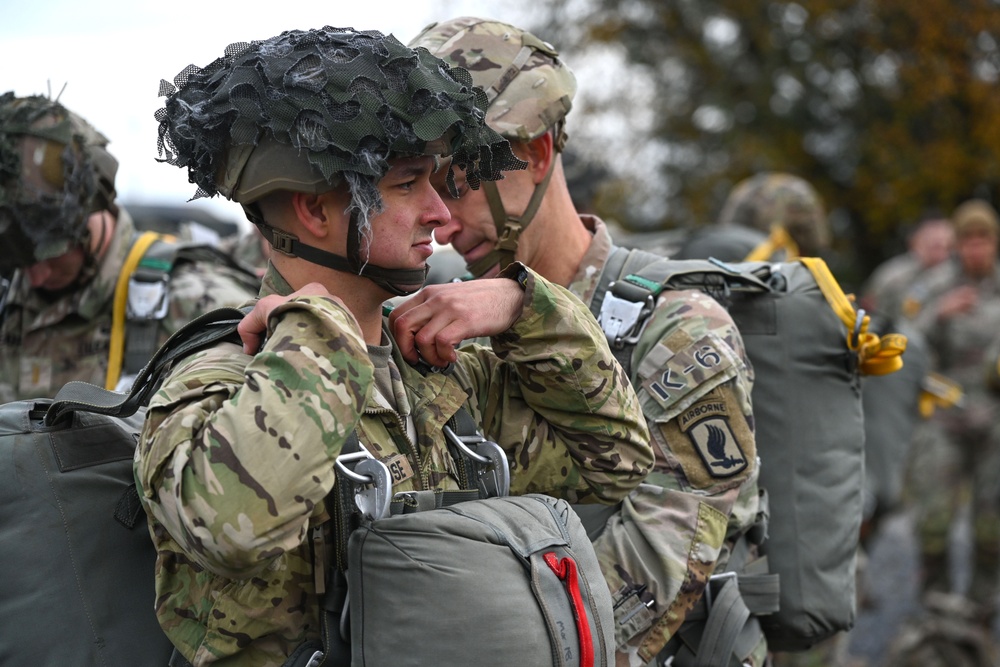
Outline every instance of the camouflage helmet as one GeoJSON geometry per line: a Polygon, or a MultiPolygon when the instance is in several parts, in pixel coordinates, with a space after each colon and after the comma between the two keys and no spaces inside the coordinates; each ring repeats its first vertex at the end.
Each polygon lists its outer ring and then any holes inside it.
{"type": "Polygon", "coordinates": [[[990,236],[996,237],[1000,231],[1000,219],[997,212],[989,202],[981,199],[970,199],[959,205],[952,214],[951,218],[957,236],[962,237],[974,231],[982,232],[990,236]]]}
{"type": "Polygon", "coordinates": [[[62,255],[86,240],[88,215],[96,211],[114,208],[117,161],[107,150],[108,139],[83,119],[57,102],[42,96],[16,97],[11,91],[0,96],[0,244],[4,249],[0,261],[0,273],[62,255]]]}
{"type": "MultiPolygon", "coordinates": [[[[188,170],[189,180],[199,186],[194,198],[219,194],[239,202],[277,250],[366,277],[392,290],[385,277],[399,271],[369,265],[363,249],[371,242],[370,218],[383,209],[378,184],[394,157],[420,155],[451,156],[446,182],[456,195],[453,167],[464,169],[470,187],[477,188],[481,180],[499,180],[502,171],[526,166],[512,154],[509,143],[485,124],[486,95],[463,69],[452,67],[425,51],[416,51],[379,32],[325,26],[320,29],[286,31],[271,39],[229,45],[224,55],[203,68],[192,65],[179,72],[172,83],[161,81],[160,94],[168,99],[158,112],[160,160],[188,170]],[[351,193],[348,260],[307,246],[266,224],[253,204],[269,193],[281,190],[312,193],[326,192],[345,181],[351,193]]],[[[394,283],[415,285],[411,274],[394,283]]]]}
{"type": "MultiPolygon", "coordinates": [[[[509,140],[531,141],[554,127],[561,130],[562,122],[570,110],[576,89],[576,80],[571,70],[564,64],[553,46],[528,32],[502,22],[473,17],[461,17],[448,21],[429,25],[409,43],[411,47],[422,47],[453,65],[462,67],[470,72],[476,85],[486,90],[489,101],[486,123],[509,140]]],[[[557,147],[561,149],[565,138],[559,130],[557,147]]]]}
{"type": "Polygon", "coordinates": [[[739,182],[734,188],[727,199],[719,216],[718,224],[748,227],[770,234],[775,228],[785,230],[798,247],[800,254],[807,256],[816,255],[830,246],[832,235],[820,196],[813,186],[806,181],[791,174],[779,172],[763,172],[739,182]]]}

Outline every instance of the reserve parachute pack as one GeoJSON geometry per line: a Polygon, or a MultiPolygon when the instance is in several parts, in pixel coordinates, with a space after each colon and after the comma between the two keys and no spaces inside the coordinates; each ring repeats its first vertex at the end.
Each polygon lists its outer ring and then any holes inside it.
{"type": "Polygon", "coordinates": [[[607,667],[614,666],[614,624],[611,597],[591,542],[581,521],[566,501],[539,494],[509,497],[509,463],[501,447],[483,438],[463,407],[444,430],[463,490],[392,493],[391,475],[385,464],[371,456],[352,435],[336,462],[336,488],[326,502],[334,518],[333,555],[320,593],[323,600],[323,640],[303,645],[289,667],[339,665],[417,667],[432,665],[607,667]],[[428,613],[428,600],[444,601],[444,611],[428,613]]]}
{"type": "Polygon", "coordinates": [[[243,312],[225,309],[199,318],[175,334],[151,359],[127,395],[80,382],[68,382],[53,399],[25,400],[0,405],[0,565],[6,574],[0,580],[0,665],[46,667],[106,666],[165,667],[173,649],[154,616],[154,567],[156,556],[134,482],[132,463],[148,399],[155,388],[154,379],[173,359],[232,335],[243,312]]]}
{"type": "Polygon", "coordinates": [[[801,651],[838,632],[852,628],[855,620],[855,560],[864,505],[864,423],[860,376],[887,374],[900,368],[905,336],[879,337],[867,330],[869,318],[847,298],[821,259],[803,258],[789,262],[746,262],[729,264],[713,260],[671,260],[639,250],[617,249],[605,270],[607,292],[591,305],[619,361],[629,371],[632,351],[659,295],[665,290],[702,290],[728,309],[740,332],[755,375],[752,393],[756,444],[761,463],[759,483],[769,499],[767,537],[760,546],[771,573],[779,574],[779,610],[758,617],[771,651],[801,651]]]}

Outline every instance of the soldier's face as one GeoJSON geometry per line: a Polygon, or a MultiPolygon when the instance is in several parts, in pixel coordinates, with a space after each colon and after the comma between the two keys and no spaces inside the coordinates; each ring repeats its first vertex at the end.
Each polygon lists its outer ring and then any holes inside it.
{"type": "Polygon", "coordinates": [[[32,288],[48,291],[57,291],[67,288],[77,279],[81,272],[85,261],[85,255],[82,246],[78,246],[63,255],[40,261],[25,268],[24,272],[32,288]]]}
{"type": "Polygon", "coordinates": [[[431,157],[393,159],[390,169],[379,183],[379,188],[385,207],[382,213],[372,218],[373,244],[367,259],[374,264],[387,268],[423,268],[433,251],[432,241],[434,229],[449,222],[451,214],[429,180],[435,164],[431,157]]]}
{"type": "Polygon", "coordinates": [[[957,240],[956,251],[964,269],[970,276],[981,277],[989,275],[993,272],[997,258],[998,241],[996,235],[984,230],[973,229],[962,234],[957,240]]]}
{"type": "Polygon", "coordinates": [[[463,257],[467,265],[472,264],[493,250],[497,240],[497,230],[483,189],[473,190],[469,187],[463,170],[455,168],[455,181],[460,195],[457,199],[451,196],[446,184],[447,164],[444,164],[432,177],[432,181],[439,195],[450,213],[450,221],[435,230],[434,236],[436,241],[443,245],[451,244],[456,251],[463,257]]]}

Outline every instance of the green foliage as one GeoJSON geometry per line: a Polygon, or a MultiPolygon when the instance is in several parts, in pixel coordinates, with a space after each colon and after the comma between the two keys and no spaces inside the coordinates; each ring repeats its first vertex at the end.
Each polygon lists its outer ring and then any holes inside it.
{"type": "MultiPolygon", "coordinates": [[[[644,161],[639,171],[615,170],[627,182],[608,187],[612,195],[597,201],[599,212],[629,227],[671,228],[711,222],[733,184],[760,170],[790,171],[814,183],[834,216],[841,249],[849,249],[867,270],[891,251],[901,229],[930,208],[949,212],[961,201],[975,195],[996,202],[1000,199],[1000,7],[994,0],[881,0],[877,1],[816,0],[804,4],[755,0],[542,0],[542,20],[528,28],[555,44],[582,81],[575,114],[634,114],[640,92],[653,101],[649,127],[638,127],[633,142],[661,147],[656,162],[644,161]],[[624,55],[622,79],[632,83],[631,95],[604,95],[579,67],[589,50],[612,47],[624,55]],[[655,200],[656,206],[642,205],[643,198],[655,200]],[[642,169],[653,179],[637,178],[642,169]]],[[[600,123],[578,134],[594,151],[629,150],[616,137],[601,137],[600,123]]]]}

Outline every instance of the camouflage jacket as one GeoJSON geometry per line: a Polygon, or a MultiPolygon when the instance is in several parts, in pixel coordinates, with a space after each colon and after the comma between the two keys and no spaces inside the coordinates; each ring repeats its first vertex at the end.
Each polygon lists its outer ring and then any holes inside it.
{"type": "MultiPolygon", "coordinates": [[[[416,434],[413,442],[406,436],[406,417],[374,399],[373,368],[364,339],[349,313],[327,297],[298,297],[271,313],[265,345],[255,356],[246,356],[238,345],[224,343],[180,361],[151,402],[135,462],[135,472],[158,552],[156,612],[168,636],[194,665],[278,666],[304,640],[318,638],[318,602],[314,580],[318,570],[307,535],[329,518],[324,499],[334,486],[334,461],[352,430],[366,449],[397,472],[392,491],[459,487],[442,429],[448,419],[464,404],[484,432],[507,452],[511,467],[511,493],[543,492],[573,500],[618,502],[645,477],[654,460],[637,398],[587,310],[565,290],[530,273],[521,316],[508,331],[492,339],[493,350],[479,346],[464,347],[450,371],[423,375],[404,362],[392,345],[403,397],[395,405],[408,406],[416,434]]],[[[268,267],[260,295],[292,293],[289,286],[272,267],[268,267]]]]}
{"type": "Polygon", "coordinates": [[[988,362],[988,352],[1000,329],[1000,263],[992,276],[979,280],[970,279],[962,270],[957,260],[949,260],[927,271],[911,291],[921,290],[924,302],[914,321],[925,337],[931,353],[933,369],[960,383],[965,393],[964,407],[936,412],[934,417],[960,430],[991,428],[1000,407],[996,394],[987,390],[984,367],[988,362]],[[941,297],[959,286],[971,286],[976,289],[978,300],[976,306],[966,312],[945,318],[939,315],[941,297]]]}
{"type": "MultiPolygon", "coordinates": [[[[649,426],[656,457],[653,471],[610,518],[595,546],[616,604],[616,629],[619,651],[628,653],[631,664],[644,664],[656,656],[683,621],[688,610],[700,599],[709,576],[725,564],[732,540],[753,524],[758,507],[758,468],[751,407],[752,370],[739,333],[727,311],[712,298],[699,291],[663,292],[631,356],[631,376],[649,426]],[[710,426],[720,427],[725,439],[725,465],[710,451],[710,426]]],[[[589,305],[594,300],[606,262],[616,248],[603,222],[591,216],[581,216],[585,224],[595,235],[569,289],[589,305]]]]}
{"type": "MultiPolygon", "coordinates": [[[[110,246],[94,277],[81,288],[51,299],[32,289],[21,273],[15,273],[5,307],[0,314],[0,402],[53,396],[67,381],[78,380],[104,386],[108,367],[115,286],[137,234],[131,218],[125,210],[121,209],[110,246]]],[[[227,267],[197,262],[178,262],[171,274],[169,286],[169,309],[159,328],[159,344],[182,325],[200,313],[224,305],[238,305],[255,296],[246,276],[227,267]]]]}

